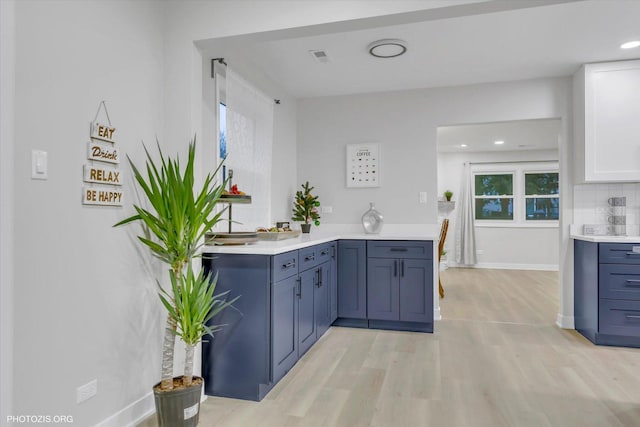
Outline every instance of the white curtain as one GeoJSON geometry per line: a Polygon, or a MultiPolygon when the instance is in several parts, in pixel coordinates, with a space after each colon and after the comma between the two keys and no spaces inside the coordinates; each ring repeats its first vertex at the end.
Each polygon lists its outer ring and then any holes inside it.
{"type": "Polygon", "coordinates": [[[455,239],[456,245],[456,263],[459,265],[473,265],[477,263],[475,234],[473,204],[472,179],[470,164],[466,162],[463,169],[462,185],[460,195],[455,239]]]}
{"type": "Polygon", "coordinates": [[[232,231],[255,231],[256,227],[271,225],[271,174],[274,101],[241,77],[230,68],[227,68],[226,86],[227,114],[226,118],[227,124],[227,159],[225,163],[227,170],[233,169],[233,184],[238,184],[238,189],[252,196],[251,205],[234,204],[232,211],[233,220],[232,231]]]}

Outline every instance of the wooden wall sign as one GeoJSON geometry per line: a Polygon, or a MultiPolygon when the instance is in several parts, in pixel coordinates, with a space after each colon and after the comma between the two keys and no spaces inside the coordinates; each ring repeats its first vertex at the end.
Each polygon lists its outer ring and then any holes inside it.
{"type": "Polygon", "coordinates": [[[120,162],[120,154],[115,142],[115,136],[116,128],[111,125],[105,101],[100,102],[96,116],[90,126],[90,140],[87,144],[87,155],[88,163],[83,166],[83,181],[89,184],[82,187],[82,204],[87,205],[112,206],[122,206],[124,198],[122,176],[118,166],[120,162]],[[107,119],[108,125],[104,125],[97,121],[102,108],[107,119]]]}
{"type": "Polygon", "coordinates": [[[124,196],[122,190],[118,189],[114,190],[110,190],[104,187],[83,187],[83,204],[90,205],[115,206],[122,206],[124,196]]]}
{"type": "Polygon", "coordinates": [[[117,128],[101,124],[95,120],[91,125],[91,139],[97,139],[109,142],[114,143],[114,134],[116,129],[117,128]]]}
{"type": "Polygon", "coordinates": [[[105,165],[94,165],[86,164],[84,167],[84,181],[90,183],[108,184],[113,185],[120,186],[122,185],[120,172],[117,168],[105,165]]]}
{"type": "Polygon", "coordinates": [[[88,143],[88,151],[87,158],[91,160],[108,163],[119,164],[120,160],[118,151],[114,144],[110,144],[97,141],[92,141],[88,143]]]}

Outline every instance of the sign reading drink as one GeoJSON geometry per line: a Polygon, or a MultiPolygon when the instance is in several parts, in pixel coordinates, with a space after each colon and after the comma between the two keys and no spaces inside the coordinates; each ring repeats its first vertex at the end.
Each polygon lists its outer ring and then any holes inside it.
{"type": "Polygon", "coordinates": [[[113,167],[104,165],[84,165],[84,181],[92,183],[107,184],[121,186],[122,184],[120,175],[120,171],[113,167]]]}
{"type": "Polygon", "coordinates": [[[117,206],[123,206],[123,192],[119,189],[109,189],[105,187],[95,188],[87,187],[83,187],[83,204],[88,205],[117,206]]]}
{"type": "Polygon", "coordinates": [[[113,144],[109,144],[97,141],[92,141],[88,143],[88,151],[87,158],[90,160],[118,164],[120,163],[119,155],[118,151],[113,144]]]}

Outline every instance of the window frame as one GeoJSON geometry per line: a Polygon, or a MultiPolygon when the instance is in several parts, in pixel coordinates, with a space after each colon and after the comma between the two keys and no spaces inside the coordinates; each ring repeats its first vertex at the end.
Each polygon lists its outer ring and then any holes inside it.
{"type": "MultiPolygon", "coordinates": [[[[535,197],[542,198],[544,195],[526,197],[525,174],[536,173],[558,173],[558,181],[560,182],[559,166],[557,161],[531,162],[515,162],[471,164],[471,171],[472,183],[471,187],[473,203],[474,224],[479,227],[514,228],[559,228],[559,220],[537,219],[526,219],[526,202],[528,198],[535,197]],[[513,219],[476,219],[476,198],[499,198],[490,196],[475,196],[475,179],[476,175],[508,174],[513,173],[513,219]]],[[[560,211],[561,197],[559,185],[557,195],[545,195],[543,197],[558,198],[560,211]]]]}

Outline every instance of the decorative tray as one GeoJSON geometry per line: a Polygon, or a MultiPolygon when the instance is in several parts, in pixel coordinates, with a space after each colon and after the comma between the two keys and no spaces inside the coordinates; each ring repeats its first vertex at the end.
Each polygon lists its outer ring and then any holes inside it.
{"type": "Polygon", "coordinates": [[[249,195],[227,194],[222,194],[219,199],[220,202],[227,203],[241,203],[250,204],[251,202],[251,196],[249,195]]]}
{"type": "Polygon", "coordinates": [[[256,242],[258,239],[258,233],[254,232],[218,232],[214,233],[207,233],[205,236],[205,245],[239,245],[256,242]]]}
{"type": "Polygon", "coordinates": [[[273,232],[257,232],[258,239],[263,240],[275,241],[280,240],[288,239],[297,237],[301,234],[301,230],[291,230],[293,231],[273,232]]]}

